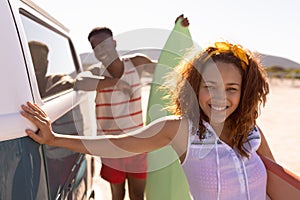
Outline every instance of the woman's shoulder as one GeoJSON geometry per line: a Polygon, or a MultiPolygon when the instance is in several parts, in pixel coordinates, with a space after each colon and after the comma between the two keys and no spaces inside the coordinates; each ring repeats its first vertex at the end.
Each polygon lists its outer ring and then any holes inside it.
{"type": "Polygon", "coordinates": [[[243,148],[246,152],[250,154],[256,151],[259,147],[261,143],[261,136],[259,128],[256,125],[250,132],[248,136],[247,141],[243,144],[243,148]]]}
{"type": "Polygon", "coordinates": [[[261,136],[259,128],[256,126],[254,126],[254,127],[250,132],[248,136],[248,141],[259,139],[259,141],[261,137],[260,134],[261,136]]]}

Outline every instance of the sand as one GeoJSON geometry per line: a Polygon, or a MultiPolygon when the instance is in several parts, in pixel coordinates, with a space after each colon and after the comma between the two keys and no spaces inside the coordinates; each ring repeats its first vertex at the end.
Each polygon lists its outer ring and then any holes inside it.
{"type": "Polygon", "coordinates": [[[300,155],[299,157],[300,149],[300,81],[295,81],[284,79],[270,79],[270,94],[269,94],[266,106],[261,110],[261,114],[258,119],[257,123],[262,130],[265,135],[277,163],[278,163],[300,176],[300,155]]]}

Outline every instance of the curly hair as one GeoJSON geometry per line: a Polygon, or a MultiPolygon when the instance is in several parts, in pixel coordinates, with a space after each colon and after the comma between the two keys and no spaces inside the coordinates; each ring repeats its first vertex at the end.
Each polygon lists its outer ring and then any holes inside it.
{"type": "Polygon", "coordinates": [[[247,57],[247,66],[244,68],[242,60],[231,51],[217,51],[217,47],[209,47],[203,51],[202,51],[188,62],[184,61],[178,65],[175,71],[177,74],[176,79],[177,87],[170,92],[172,99],[172,105],[168,108],[173,114],[187,117],[192,120],[195,125],[199,127],[200,133],[199,137],[201,138],[205,131],[205,127],[202,120],[209,121],[209,117],[205,115],[198,102],[199,98],[200,82],[201,84],[203,70],[210,64],[218,62],[231,63],[235,65],[240,71],[242,77],[241,94],[239,105],[235,111],[226,119],[226,123],[231,131],[230,141],[233,147],[237,148],[241,155],[248,157],[248,155],[242,147],[243,143],[247,142],[247,138],[250,131],[254,128],[259,112],[259,108],[261,104],[264,106],[266,101],[266,96],[269,92],[269,86],[267,82],[266,74],[258,59],[254,54],[247,50],[244,50],[247,57]]]}

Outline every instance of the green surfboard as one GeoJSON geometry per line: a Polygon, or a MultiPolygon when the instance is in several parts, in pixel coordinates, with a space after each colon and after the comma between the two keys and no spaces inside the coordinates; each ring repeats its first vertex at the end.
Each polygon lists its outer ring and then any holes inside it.
{"type": "MultiPolygon", "coordinates": [[[[148,153],[148,169],[146,189],[146,196],[147,200],[187,200],[191,199],[189,191],[189,186],[183,170],[179,161],[178,156],[171,146],[167,146],[161,149],[148,153]]],[[[184,27],[180,24],[181,20],[178,20],[173,29],[159,57],[154,73],[151,87],[149,97],[146,118],[146,125],[153,121],[153,120],[173,114],[164,109],[168,104],[169,106],[170,99],[164,98],[168,93],[168,89],[161,90],[161,87],[165,81],[165,76],[174,69],[184,57],[188,49],[194,45],[188,28],[184,27]]]]}

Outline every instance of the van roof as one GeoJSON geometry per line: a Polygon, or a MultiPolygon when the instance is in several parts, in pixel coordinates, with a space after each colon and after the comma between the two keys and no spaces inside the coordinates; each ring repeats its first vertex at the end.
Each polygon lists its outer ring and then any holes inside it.
{"type": "Polygon", "coordinates": [[[37,4],[30,0],[20,0],[24,3],[33,9],[38,12],[51,21],[60,27],[67,32],[69,32],[69,29],[53,17],[47,12],[43,9],[37,5],[37,4]]]}

